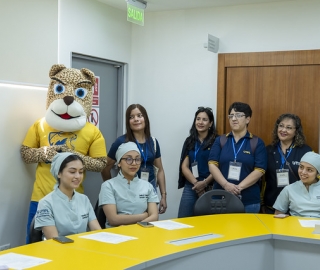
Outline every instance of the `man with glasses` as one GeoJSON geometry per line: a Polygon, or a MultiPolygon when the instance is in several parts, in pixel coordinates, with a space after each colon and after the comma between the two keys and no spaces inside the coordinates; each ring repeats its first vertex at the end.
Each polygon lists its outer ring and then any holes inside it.
{"type": "Polygon", "coordinates": [[[252,110],[248,104],[239,102],[235,102],[229,107],[228,114],[231,132],[216,139],[209,155],[209,169],[216,182],[213,189],[223,189],[239,197],[242,201],[245,207],[246,213],[258,213],[260,210],[260,186],[259,180],[265,172],[267,165],[267,158],[266,149],[264,143],[261,139],[254,136],[248,131],[248,127],[252,114],[252,110]],[[254,150],[250,141],[256,138],[257,142],[254,150]],[[222,140],[225,135],[226,141],[222,144],[222,140]]]}

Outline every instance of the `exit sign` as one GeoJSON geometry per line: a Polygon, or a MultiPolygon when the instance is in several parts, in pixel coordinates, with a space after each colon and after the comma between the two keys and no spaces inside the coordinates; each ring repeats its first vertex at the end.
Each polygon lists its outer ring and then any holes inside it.
{"type": "Polygon", "coordinates": [[[143,26],[144,26],[144,10],[136,7],[127,3],[127,21],[143,26]]]}

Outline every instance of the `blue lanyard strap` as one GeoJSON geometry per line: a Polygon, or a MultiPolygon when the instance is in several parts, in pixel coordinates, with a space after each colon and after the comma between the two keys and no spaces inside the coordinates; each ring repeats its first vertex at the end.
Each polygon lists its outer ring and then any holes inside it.
{"type": "Polygon", "coordinates": [[[278,151],[280,155],[281,159],[281,165],[280,169],[283,169],[285,163],[287,159],[291,153],[293,147],[291,146],[289,151],[286,156],[284,155],[280,147],[280,142],[277,147],[278,147],[278,151]]]}
{"type": "Polygon", "coordinates": [[[147,147],[148,149],[147,145],[147,141],[146,140],[146,145],[145,150],[146,148],[145,154],[143,151],[140,146],[140,145],[136,139],[136,143],[138,147],[142,157],[143,157],[144,163],[145,168],[146,168],[147,156],[147,147]]]}
{"type": "Polygon", "coordinates": [[[197,153],[199,152],[199,151],[201,147],[201,143],[199,147],[196,146],[198,146],[198,142],[196,142],[195,145],[194,160],[195,162],[196,160],[197,153]]]}
{"type": "Polygon", "coordinates": [[[234,155],[234,161],[236,162],[237,155],[241,149],[243,145],[246,140],[246,138],[244,139],[242,143],[237,152],[235,150],[235,141],[233,136],[232,138],[233,140],[232,141],[233,145],[232,143],[233,147],[234,155]]]}

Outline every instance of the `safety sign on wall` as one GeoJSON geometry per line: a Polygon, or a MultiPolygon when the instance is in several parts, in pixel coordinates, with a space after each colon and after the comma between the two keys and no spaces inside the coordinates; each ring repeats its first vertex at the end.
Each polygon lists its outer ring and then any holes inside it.
{"type": "Polygon", "coordinates": [[[99,129],[99,107],[92,107],[92,109],[89,117],[88,118],[88,122],[89,122],[98,127],[99,129]]]}
{"type": "Polygon", "coordinates": [[[100,83],[100,77],[98,76],[96,76],[96,80],[95,84],[93,88],[93,92],[92,109],[90,115],[87,120],[87,121],[91,123],[99,128],[99,103],[100,83]]]}
{"type": "Polygon", "coordinates": [[[96,80],[95,84],[93,88],[93,97],[92,106],[99,106],[99,100],[100,84],[100,77],[98,76],[96,76],[96,80]]]}

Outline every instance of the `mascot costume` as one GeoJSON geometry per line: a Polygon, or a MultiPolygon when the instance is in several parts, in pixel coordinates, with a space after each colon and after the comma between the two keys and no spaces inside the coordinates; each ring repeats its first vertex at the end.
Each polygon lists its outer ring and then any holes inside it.
{"type": "MultiPolygon", "coordinates": [[[[29,232],[31,222],[36,212],[39,200],[52,191],[56,182],[55,178],[51,175],[50,170],[51,162],[54,156],[59,152],[71,152],[83,158],[85,170],[101,172],[107,164],[106,157],[106,147],[104,138],[99,129],[92,124],[87,122],[87,117],[91,114],[92,98],[92,88],[95,83],[95,76],[93,72],[84,68],[80,70],[72,68],[67,68],[63,65],[53,65],[50,71],[49,75],[51,79],[48,90],[47,97],[46,112],[45,117],[35,122],[29,129],[21,147],[21,156],[26,163],[38,163],[30,205],[27,229],[27,244],[29,241],[29,232]]],[[[81,185],[77,191],[83,193],[83,186],[81,185]]]]}

